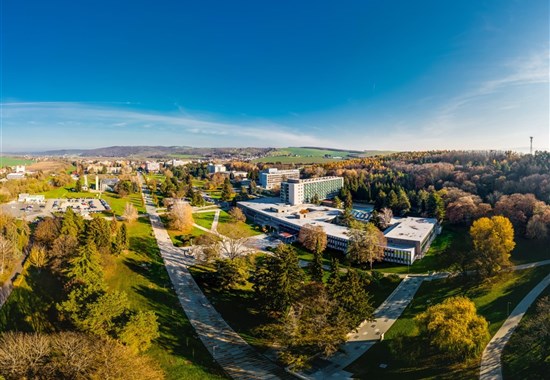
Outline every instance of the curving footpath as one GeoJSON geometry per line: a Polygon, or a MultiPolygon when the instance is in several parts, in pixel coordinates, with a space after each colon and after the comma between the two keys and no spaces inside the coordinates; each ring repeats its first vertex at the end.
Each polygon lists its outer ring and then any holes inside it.
{"type": "Polygon", "coordinates": [[[225,321],[210,303],[194,280],[187,268],[186,259],[180,250],[172,244],[171,240],[148,194],[148,190],[143,187],[143,192],[146,210],[149,216],[156,240],[170,278],[181,305],[197,334],[214,359],[232,379],[294,379],[294,377],[256,351],[241,338],[225,321]]]}
{"type": "MultiPolygon", "coordinates": [[[[501,357],[503,349],[521,320],[523,316],[529,307],[550,283],[550,273],[545,278],[530,291],[521,301],[512,312],[501,327],[493,337],[485,349],[482,355],[482,359],[480,369],[480,380],[500,380],[503,378],[502,374],[501,357]]],[[[545,262],[533,263],[529,267],[544,265],[550,263],[550,259],[545,262]]]]}

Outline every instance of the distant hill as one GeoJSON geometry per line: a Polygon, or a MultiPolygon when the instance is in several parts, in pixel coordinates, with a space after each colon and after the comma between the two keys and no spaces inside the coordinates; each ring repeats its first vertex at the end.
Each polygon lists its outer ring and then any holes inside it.
{"type": "Polygon", "coordinates": [[[51,156],[61,156],[102,157],[159,158],[175,158],[180,157],[184,158],[213,157],[220,158],[236,156],[245,157],[252,157],[261,156],[266,154],[274,148],[256,148],[252,147],[244,148],[196,148],[184,146],[112,146],[93,149],[76,149],[56,150],[34,153],[34,155],[51,156]]]}

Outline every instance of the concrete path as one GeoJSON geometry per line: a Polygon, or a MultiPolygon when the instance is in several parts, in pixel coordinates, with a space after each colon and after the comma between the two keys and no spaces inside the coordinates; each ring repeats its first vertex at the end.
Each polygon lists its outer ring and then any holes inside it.
{"type": "Polygon", "coordinates": [[[213,221],[211,228],[211,229],[213,232],[217,232],[217,228],[220,214],[220,210],[216,210],[215,213],[213,221]]]}
{"type": "Polygon", "coordinates": [[[179,249],[173,245],[169,236],[151,200],[147,189],[143,189],[146,209],[150,219],[154,234],[168,273],[181,305],[197,334],[214,359],[232,379],[294,379],[294,377],[256,351],[241,338],[225,321],[210,303],[194,280],[187,268],[185,258],[179,249]]]}
{"type": "MultiPolygon", "coordinates": [[[[503,349],[521,320],[523,316],[529,307],[550,283],[550,273],[545,278],[528,293],[521,301],[512,312],[501,327],[493,337],[483,352],[480,370],[480,380],[500,380],[503,378],[502,374],[501,357],[503,349]]],[[[545,264],[540,264],[534,266],[547,265],[545,264]]]]}
{"type": "Polygon", "coordinates": [[[311,374],[300,374],[305,377],[313,379],[322,379],[329,378],[340,379],[351,378],[352,374],[343,370],[346,367],[355,361],[376,343],[380,340],[381,335],[388,331],[409,304],[422,283],[427,276],[410,276],[405,278],[385,301],[375,310],[374,314],[375,320],[371,322],[365,321],[360,325],[356,331],[348,334],[348,341],[341,347],[341,351],[326,360],[321,360],[321,367],[311,374]]]}

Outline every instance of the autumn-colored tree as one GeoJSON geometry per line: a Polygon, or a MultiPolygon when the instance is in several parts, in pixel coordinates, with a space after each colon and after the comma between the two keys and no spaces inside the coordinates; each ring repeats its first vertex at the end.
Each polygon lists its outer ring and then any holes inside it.
{"type": "Polygon", "coordinates": [[[31,249],[28,260],[29,260],[30,264],[39,270],[43,269],[47,264],[47,257],[46,248],[40,245],[36,244],[31,248],[31,249]]]}
{"type": "Polygon", "coordinates": [[[123,213],[123,218],[130,223],[135,221],[136,220],[138,216],[138,212],[135,206],[134,207],[131,203],[127,202],[123,213]]]}
{"type": "Polygon", "coordinates": [[[145,356],[137,355],[132,348],[124,346],[112,339],[103,339],[81,333],[63,332],[49,335],[36,333],[7,332],[0,334],[0,378],[17,379],[108,379],[131,380],[135,379],[152,380],[159,380],[164,378],[162,371],[152,360],[145,356]]]}
{"type": "Polygon", "coordinates": [[[384,248],[386,245],[386,239],[382,232],[372,223],[352,222],[349,232],[349,239],[347,252],[351,261],[358,264],[369,263],[372,271],[373,262],[382,260],[384,256],[384,248]]]}
{"type": "Polygon", "coordinates": [[[176,202],[172,207],[168,215],[169,225],[170,228],[179,231],[183,233],[189,233],[192,231],[194,222],[192,212],[192,207],[188,203],[180,202],[176,202]]]}
{"type": "Polygon", "coordinates": [[[494,216],[490,218],[481,218],[475,221],[470,229],[470,234],[473,242],[475,258],[475,263],[480,275],[484,277],[496,274],[500,269],[511,265],[509,258],[511,251],[515,248],[514,235],[514,229],[509,219],[502,216],[494,216]]]}
{"type": "Polygon", "coordinates": [[[229,212],[230,217],[232,222],[244,222],[246,221],[246,217],[242,211],[239,207],[232,207],[229,212]]]}
{"type": "Polygon", "coordinates": [[[547,223],[545,223],[543,216],[539,215],[534,215],[527,224],[526,229],[526,237],[533,239],[543,239],[547,237],[548,233],[547,223]]]}
{"type": "Polygon", "coordinates": [[[8,261],[14,259],[17,254],[17,250],[15,245],[12,240],[9,239],[0,234],[0,274],[4,274],[5,267],[8,261]]]}
{"type": "Polygon", "coordinates": [[[474,303],[466,297],[451,297],[439,304],[430,307],[424,312],[418,315],[415,320],[420,332],[420,336],[425,339],[433,347],[450,360],[463,360],[467,358],[479,356],[490,338],[487,321],[483,317],[478,315],[474,303]]]}
{"type": "Polygon", "coordinates": [[[307,249],[313,252],[318,252],[322,253],[326,249],[327,243],[327,235],[322,226],[315,226],[309,223],[302,226],[300,230],[298,239],[301,244],[307,249]]]}

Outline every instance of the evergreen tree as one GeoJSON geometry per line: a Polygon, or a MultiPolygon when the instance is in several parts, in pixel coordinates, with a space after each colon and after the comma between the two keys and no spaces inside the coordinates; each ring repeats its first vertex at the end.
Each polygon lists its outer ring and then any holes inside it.
{"type": "Polygon", "coordinates": [[[222,186],[221,194],[221,198],[220,199],[225,202],[226,202],[230,201],[234,192],[231,184],[229,178],[225,178],[224,182],[222,186]]]}
{"type": "Polygon", "coordinates": [[[396,193],[393,189],[388,193],[387,200],[387,206],[390,208],[395,212],[397,209],[398,202],[398,198],[396,193]]]}
{"type": "Polygon", "coordinates": [[[323,276],[322,259],[322,253],[317,250],[315,250],[313,254],[313,260],[310,264],[309,269],[312,280],[318,282],[322,283],[323,276]]]}
{"type": "Polygon", "coordinates": [[[258,264],[256,274],[254,280],[254,288],[256,297],[259,303],[263,305],[263,312],[268,313],[272,312],[279,313],[285,313],[292,302],[303,283],[303,273],[299,265],[298,258],[293,247],[289,245],[279,245],[275,250],[273,256],[266,257],[264,261],[258,264]]]}
{"type": "Polygon", "coordinates": [[[403,189],[400,189],[398,193],[398,200],[397,205],[396,207],[400,215],[404,215],[408,213],[409,212],[411,208],[411,204],[409,198],[406,193],[403,189]]]}
{"type": "Polygon", "coordinates": [[[429,195],[426,206],[426,211],[429,216],[436,218],[441,221],[445,215],[445,208],[444,203],[441,197],[437,192],[433,191],[429,195]]]}

